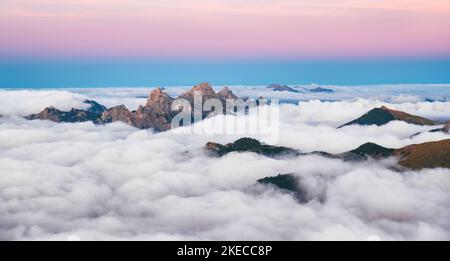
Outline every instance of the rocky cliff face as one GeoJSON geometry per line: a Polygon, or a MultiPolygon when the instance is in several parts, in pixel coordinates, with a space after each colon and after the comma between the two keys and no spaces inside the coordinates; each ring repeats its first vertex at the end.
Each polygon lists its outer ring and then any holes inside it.
{"type": "Polygon", "coordinates": [[[173,99],[159,88],[157,88],[151,92],[145,106],[141,106],[135,111],[131,111],[123,105],[117,106],[109,109],[102,114],[101,118],[103,123],[109,123],[119,121],[126,123],[137,128],[143,129],[152,128],[158,131],[164,131],[170,129],[170,124],[172,117],[171,107],[173,99]]]}

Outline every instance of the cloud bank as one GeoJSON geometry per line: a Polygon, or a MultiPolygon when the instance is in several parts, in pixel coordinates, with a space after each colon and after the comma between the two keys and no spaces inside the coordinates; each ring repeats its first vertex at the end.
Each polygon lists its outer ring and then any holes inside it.
{"type": "MultiPolygon", "coordinates": [[[[201,149],[207,141],[226,143],[235,140],[240,135],[178,135],[173,131],[154,133],[150,130],[138,130],[121,123],[98,126],[91,123],[61,124],[44,121],[27,121],[17,116],[48,105],[75,106],[90,95],[70,92],[24,91],[22,96],[15,92],[14,97],[29,104],[10,103],[9,116],[0,118],[0,229],[0,240],[65,240],[76,235],[82,240],[116,239],[135,240],[206,240],[364,240],[375,235],[383,240],[450,240],[450,170],[442,169],[396,172],[389,169],[395,164],[394,158],[380,162],[349,163],[317,156],[304,156],[296,158],[270,159],[250,153],[232,153],[221,158],[211,158],[201,149]],[[302,206],[291,195],[257,184],[256,180],[279,173],[293,173],[300,178],[302,186],[312,200],[302,206]]],[[[440,133],[424,133],[411,139],[410,135],[430,128],[395,122],[380,127],[368,126],[351,126],[340,129],[335,128],[381,102],[376,100],[359,99],[337,102],[310,101],[295,105],[283,104],[280,108],[280,139],[278,144],[306,151],[323,150],[335,153],[346,151],[369,141],[390,147],[400,147],[408,144],[444,139],[450,136],[440,133]]],[[[439,118],[450,114],[450,103],[407,102],[389,104],[398,109],[407,109],[410,113],[439,118]]],[[[213,125],[215,119],[209,119],[202,124],[213,125]]],[[[6,95],[4,91],[0,96],[3,102],[6,95]]],[[[5,108],[0,114],[8,114],[5,108]]]]}

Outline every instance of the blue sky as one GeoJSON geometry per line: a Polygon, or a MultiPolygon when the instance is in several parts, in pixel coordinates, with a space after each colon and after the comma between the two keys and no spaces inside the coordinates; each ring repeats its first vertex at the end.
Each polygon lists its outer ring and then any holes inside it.
{"type": "Polygon", "coordinates": [[[184,85],[191,85],[204,81],[217,85],[267,85],[272,83],[295,84],[307,84],[311,83],[344,85],[414,83],[450,83],[450,58],[448,59],[409,59],[357,60],[346,61],[340,60],[324,61],[263,61],[259,60],[251,61],[172,61],[114,60],[104,60],[100,61],[86,60],[32,60],[20,59],[0,61],[0,88],[41,88],[74,87],[165,86],[184,85]]]}

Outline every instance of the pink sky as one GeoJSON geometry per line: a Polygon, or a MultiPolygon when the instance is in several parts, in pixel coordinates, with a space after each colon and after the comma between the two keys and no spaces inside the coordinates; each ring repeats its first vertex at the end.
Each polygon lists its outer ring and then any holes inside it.
{"type": "Polygon", "coordinates": [[[218,58],[236,57],[241,58],[324,58],[345,57],[428,56],[437,57],[450,56],[450,0],[241,0],[123,0],[0,0],[0,55],[20,56],[85,57],[144,57],[177,58],[181,57],[218,58]]]}

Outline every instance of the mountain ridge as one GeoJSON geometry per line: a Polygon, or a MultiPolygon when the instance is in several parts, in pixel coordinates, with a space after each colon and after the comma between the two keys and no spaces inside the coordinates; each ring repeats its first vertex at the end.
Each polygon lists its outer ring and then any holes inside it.
{"type": "MultiPolygon", "coordinates": [[[[119,105],[108,108],[94,101],[88,100],[83,102],[92,106],[85,110],[77,109],[72,109],[69,111],[62,111],[50,106],[39,113],[26,116],[25,118],[29,120],[48,120],[56,122],[82,122],[91,121],[97,124],[105,124],[120,121],[140,129],[146,129],[151,128],[157,131],[165,131],[171,129],[171,121],[178,111],[172,111],[172,104],[175,99],[170,96],[159,87],[151,91],[144,106],[140,105],[137,110],[131,111],[124,105],[119,105]]],[[[202,96],[203,102],[207,99],[217,99],[221,101],[224,106],[224,114],[226,100],[230,99],[235,100],[238,98],[227,86],[216,93],[209,83],[204,82],[196,85],[178,97],[178,99],[187,99],[194,107],[194,93],[199,91],[202,96]]],[[[204,117],[208,116],[208,113],[205,113],[204,117]]]]}
{"type": "Polygon", "coordinates": [[[241,138],[232,143],[224,145],[212,142],[208,142],[205,146],[206,151],[210,152],[214,155],[220,157],[232,152],[250,152],[273,158],[284,156],[297,156],[318,155],[328,158],[339,159],[352,162],[357,161],[365,161],[369,159],[381,160],[393,157],[398,157],[398,165],[404,168],[409,169],[440,168],[450,168],[450,139],[443,140],[418,144],[412,144],[398,149],[386,148],[377,144],[369,142],[364,144],[353,150],[339,154],[335,154],[319,151],[308,153],[302,153],[299,151],[291,148],[279,146],[265,145],[254,139],[250,138],[241,138]]]}

